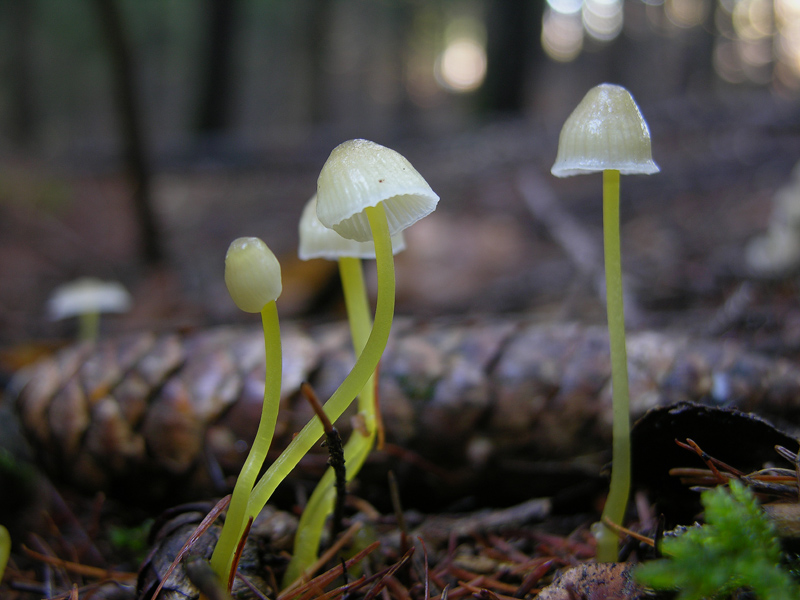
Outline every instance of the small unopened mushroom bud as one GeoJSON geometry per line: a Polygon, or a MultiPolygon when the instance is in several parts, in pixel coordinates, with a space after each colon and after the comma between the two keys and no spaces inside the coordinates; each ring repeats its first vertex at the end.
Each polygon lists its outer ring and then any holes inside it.
{"type": "Polygon", "coordinates": [[[237,307],[246,312],[255,313],[261,312],[265,305],[276,300],[280,295],[282,290],[280,264],[274,254],[261,239],[254,237],[244,237],[234,240],[229,246],[225,260],[225,282],[231,296],[237,307]]]}
{"type": "Polygon", "coordinates": [[[211,559],[211,566],[221,581],[227,581],[237,545],[245,529],[248,502],[257,477],[262,468],[273,438],[280,403],[282,372],[282,354],[279,322],[276,301],[282,290],[280,265],[273,253],[261,239],[254,237],[245,237],[234,240],[229,246],[225,260],[225,281],[231,297],[241,310],[252,313],[261,313],[265,344],[265,370],[264,401],[256,435],[232,492],[226,520],[211,559]]]}

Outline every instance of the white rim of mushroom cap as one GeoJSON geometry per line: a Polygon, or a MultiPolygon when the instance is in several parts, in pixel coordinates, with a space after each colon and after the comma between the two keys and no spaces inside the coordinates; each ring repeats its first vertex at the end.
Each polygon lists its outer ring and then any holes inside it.
{"type": "Polygon", "coordinates": [[[50,319],[55,321],[84,314],[95,313],[124,313],[131,309],[132,301],[131,296],[122,284],[112,281],[105,281],[91,277],[84,277],[58,287],[49,298],[47,305],[47,311],[50,319]]]}
{"type": "Polygon", "coordinates": [[[661,170],[652,159],[650,132],[646,122],[628,90],[621,86],[612,84],[601,84],[591,89],[564,123],[560,135],[556,161],[551,170],[552,174],[559,177],[609,170],[619,170],[621,174],[653,174],[661,170]]]}
{"type": "MultiPolygon", "coordinates": [[[[333,260],[344,258],[375,259],[374,241],[361,242],[343,237],[335,231],[324,226],[318,219],[316,210],[316,194],[305,205],[299,224],[299,242],[298,255],[301,260],[308,260],[318,258],[333,260]]],[[[393,255],[404,250],[406,246],[403,234],[400,232],[391,238],[393,255]]]]}
{"type": "Polygon", "coordinates": [[[225,256],[225,283],[232,298],[237,307],[246,312],[255,313],[260,312],[269,303],[276,300],[280,296],[282,288],[280,264],[274,254],[259,237],[242,237],[232,241],[225,256]]]}
{"type": "Polygon", "coordinates": [[[319,175],[317,189],[317,216],[322,223],[344,237],[363,242],[371,240],[372,235],[365,209],[383,203],[389,227],[389,233],[393,236],[435,210],[439,197],[405,157],[395,151],[368,140],[356,139],[342,143],[331,152],[319,175]]]}

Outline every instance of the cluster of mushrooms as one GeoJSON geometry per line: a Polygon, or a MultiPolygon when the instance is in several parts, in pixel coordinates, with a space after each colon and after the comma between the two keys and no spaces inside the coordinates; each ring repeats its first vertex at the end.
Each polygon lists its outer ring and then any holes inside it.
{"type": "MultiPolygon", "coordinates": [[[[324,412],[333,423],[355,399],[365,427],[354,430],[344,449],[348,481],[355,476],[375,443],[377,418],[375,397],[376,369],[388,341],[394,310],[395,284],[393,254],[404,249],[402,231],[434,210],[439,199],[424,179],[401,154],[373,142],[358,139],[347,141],[334,149],[319,174],[316,194],[309,200],[300,222],[300,259],[324,258],[338,261],[356,361],[350,373],[324,405],[324,412]],[[361,259],[375,259],[377,274],[377,298],[373,320],[364,284],[361,259]]],[[[604,240],[608,321],[612,363],[613,409],[613,459],[610,491],[603,515],[605,521],[621,524],[627,504],[630,484],[630,460],[628,379],[623,309],[619,217],[619,174],[651,174],[660,170],[652,160],[649,129],[629,92],[620,86],[604,84],[591,89],[563,126],[553,174],[560,177],[599,171],[603,173],[604,240]]],[[[233,491],[225,523],[210,563],[221,581],[231,583],[235,549],[249,522],[260,512],[278,485],[324,433],[319,419],[312,419],[258,480],[275,429],[281,388],[281,344],[276,301],[281,292],[280,264],[264,242],[257,238],[239,238],[230,245],[225,262],[225,282],[236,305],[246,312],[261,313],[264,331],[267,369],[264,401],[259,429],[233,491]]],[[[293,557],[283,583],[292,583],[315,560],[324,523],[332,509],[335,496],[334,475],[330,468],[309,500],[299,524],[293,557]]],[[[618,542],[615,534],[601,522],[594,529],[598,542],[598,561],[616,561],[618,542]]]]}

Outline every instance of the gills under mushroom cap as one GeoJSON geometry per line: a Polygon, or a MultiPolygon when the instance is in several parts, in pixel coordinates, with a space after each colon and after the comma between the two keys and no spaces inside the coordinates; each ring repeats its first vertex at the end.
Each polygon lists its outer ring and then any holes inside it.
{"type": "Polygon", "coordinates": [[[389,227],[389,233],[393,236],[427,215],[435,209],[439,199],[425,180],[403,156],[392,150],[371,141],[357,139],[342,143],[334,149],[320,172],[317,189],[317,215],[322,224],[334,230],[343,237],[363,242],[371,240],[372,235],[365,209],[383,203],[389,227]]]}
{"type": "Polygon", "coordinates": [[[560,133],[557,157],[551,171],[554,176],[562,177],[611,169],[619,170],[621,174],[650,174],[658,172],[659,168],[652,159],[650,134],[647,124],[628,90],[620,86],[611,84],[601,84],[591,89],[565,122],[560,133]]]}
{"type": "MultiPolygon", "coordinates": [[[[324,258],[330,260],[336,260],[340,258],[375,259],[375,247],[373,241],[361,242],[343,237],[333,230],[324,226],[318,219],[316,209],[317,202],[315,194],[307,203],[303,211],[299,224],[299,244],[298,255],[301,260],[308,260],[316,258],[324,258]]],[[[393,254],[400,252],[406,248],[402,231],[391,238],[393,254]]]]}
{"type": "Polygon", "coordinates": [[[282,288],[280,265],[276,257],[264,242],[256,237],[243,237],[233,241],[230,245],[225,258],[225,281],[229,292],[237,307],[246,312],[255,313],[260,312],[269,303],[276,300],[280,296],[282,288]]]}

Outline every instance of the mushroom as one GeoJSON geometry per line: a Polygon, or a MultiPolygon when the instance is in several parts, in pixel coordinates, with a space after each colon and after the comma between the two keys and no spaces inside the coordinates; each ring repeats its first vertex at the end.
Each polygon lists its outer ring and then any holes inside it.
{"type": "Polygon", "coordinates": [[[282,355],[280,331],[276,302],[282,291],[280,263],[262,239],[254,237],[243,237],[235,240],[230,244],[225,259],[225,283],[234,302],[244,312],[261,313],[265,343],[266,373],[264,396],[260,420],[255,438],[235,484],[223,529],[211,559],[212,567],[222,581],[227,581],[236,547],[246,524],[245,517],[249,496],[267,455],[274,434],[280,401],[282,366],[282,355]]]}
{"type": "Polygon", "coordinates": [[[10,555],[11,539],[8,530],[2,525],[0,525],[0,579],[2,579],[10,555]]]}
{"type": "MultiPolygon", "coordinates": [[[[343,237],[335,231],[324,226],[317,217],[317,202],[315,194],[306,204],[299,223],[299,257],[302,261],[316,258],[337,259],[355,354],[359,356],[366,343],[372,324],[372,320],[363,275],[361,259],[375,257],[375,247],[372,241],[357,241],[343,237]]],[[[288,585],[303,573],[317,558],[320,539],[326,518],[332,511],[335,498],[335,474],[332,468],[328,468],[310,497],[301,516],[296,533],[293,553],[284,578],[284,583],[288,585]]],[[[364,430],[355,429],[344,448],[347,481],[351,481],[358,473],[372,448],[375,439],[378,419],[375,392],[376,379],[374,371],[358,396],[359,415],[363,418],[364,430]]],[[[401,231],[392,237],[392,250],[395,255],[406,247],[401,231]]]]}
{"type": "MultiPolygon", "coordinates": [[[[344,142],[334,149],[321,170],[317,188],[317,214],[321,222],[346,238],[364,242],[372,240],[375,247],[377,278],[377,295],[374,324],[352,370],[324,405],[324,410],[332,422],[338,418],[362,390],[376,368],[387,343],[393,317],[395,286],[391,237],[433,211],[439,199],[424,179],[403,156],[392,150],[370,141],[357,139],[344,142]]],[[[277,486],[321,436],[324,430],[318,419],[312,419],[294,438],[255,486],[249,502],[247,515],[256,517],[277,486]]]]}
{"type": "Polygon", "coordinates": [[[772,199],[772,212],[767,231],[749,242],[745,249],[745,263],[753,275],[764,278],[780,278],[796,272],[800,266],[800,164],[793,169],[791,181],[776,192],[772,199]]]}
{"type": "MultiPolygon", "coordinates": [[[[603,211],[607,314],[612,368],[613,438],[612,470],[609,493],[602,516],[618,525],[623,520],[630,490],[630,424],[628,379],[623,304],[619,218],[619,174],[652,174],[660,170],[651,157],[651,141],[648,127],[630,93],[623,87],[611,84],[602,84],[591,89],[562,126],[556,160],[551,170],[552,174],[559,177],[603,171],[603,211]]],[[[607,526],[598,523],[594,530],[598,545],[598,561],[613,562],[617,560],[618,538],[607,526]]]]}
{"type": "Polygon", "coordinates": [[[79,339],[84,340],[96,340],[98,336],[100,313],[124,313],[130,309],[132,302],[130,295],[121,283],[110,281],[103,281],[99,279],[90,277],[84,277],[58,287],[48,300],[47,309],[50,319],[55,321],[77,316],[79,320],[79,339]]]}
{"type": "MultiPolygon", "coordinates": [[[[340,261],[341,258],[350,259],[375,259],[375,247],[372,241],[358,241],[344,237],[333,230],[323,225],[317,216],[317,197],[315,193],[306,204],[302,213],[298,228],[299,238],[298,255],[301,260],[310,260],[320,258],[340,261]]],[[[403,234],[400,232],[392,237],[392,253],[396,254],[404,250],[406,246],[403,234]]]]}

